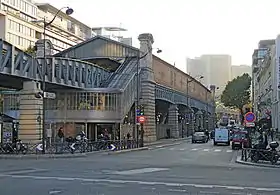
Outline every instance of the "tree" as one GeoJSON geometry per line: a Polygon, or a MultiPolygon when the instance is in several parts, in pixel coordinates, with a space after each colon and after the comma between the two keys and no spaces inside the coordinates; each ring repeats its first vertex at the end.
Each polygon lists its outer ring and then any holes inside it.
{"type": "MultiPolygon", "coordinates": [[[[228,107],[235,108],[239,109],[242,116],[243,116],[243,109],[242,109],[244,105],[249,103],[250,101],[250,93],[251,81],[251,77],[246,73],[241,76],[239,76],[236,78],[235,78],[227,84],[221,96],[221,100],[224,105],[228,107]]],[[[243,118],[242,121],[243,123],[243,118]]]]}
{"type": "Polygon", "coordinates": [[[37,55],[36,54],[36,50],[35,46],[31,46],[31,45],[23,52],[25,52],[33,56],[37,55]]]}

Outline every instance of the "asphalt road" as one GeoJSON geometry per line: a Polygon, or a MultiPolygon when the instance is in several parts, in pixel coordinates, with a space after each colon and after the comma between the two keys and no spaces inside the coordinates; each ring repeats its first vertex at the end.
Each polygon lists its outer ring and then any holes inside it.
{"type": "Polygon", "coordinates": [[[12,195],[16,194],[25,195],[46,195],[50,194],[73,195],[123,195],[127,194],[140,195],[161,195],[166,194],[179,195],[183,194],[200,195],[211,195],[215,194],[228,195],[265,195],[280,194],[280,171],[276,169],[256,167],[251,167],[243,165],[235,164],[235,159],[238,152],[232,151],[229,146],[214,146],[210,143],[204,144],[192,144],[186,141],[178,145],[166,147],[153,146],[151,150],[127,153],[115,155],[96,154],[86,158],[74,159],[11,160],[0,160],[0,195],[12,195]]]}

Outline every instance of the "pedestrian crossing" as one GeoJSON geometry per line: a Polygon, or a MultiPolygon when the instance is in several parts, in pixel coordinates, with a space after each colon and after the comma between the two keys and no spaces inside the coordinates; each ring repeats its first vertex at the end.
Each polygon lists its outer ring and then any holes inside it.
{"type": "Polygon", "coordinates": [[[223,148],[215,148],[217,147],[209,148],[202,148],[204,147],[198,148],[200,147],[196,148],[182,148],[176,147],[172,147],[170,148],[159,148],[162,150],[167,150],[175,152],[177,151],[181,152],[184,151],[188,152],[186,151],[193,152],[203,152],[208,153],[206,152],[219,153],[231,153],[235,151],[228,148],[229,147],[223,148]]]}

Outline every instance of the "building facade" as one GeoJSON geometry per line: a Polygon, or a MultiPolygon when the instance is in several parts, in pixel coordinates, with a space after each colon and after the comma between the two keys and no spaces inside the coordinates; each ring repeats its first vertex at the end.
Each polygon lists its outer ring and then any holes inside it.
{"type": "Polygon", "coordinates": [[[245,73],[250,74],[248,75],[252,76],[252,70],[251,66],[245,65],[233,65],[231,68],[231,80],[239,76],[241,76],[245,73]]]}
{"type": "Polygon", "coordinates": [[[258,121],[262,121],[269,124],[273,128],[277,129],[279,125],[278,119],[279,121],[278,104],[278,100],[279,98],[277,94],[278,88],[277,79],[279,70],[277,70],[277,52],[279,52],[280,42],[279,37],[275,40],[261,40],[259,43],[258,49],[255,50],[253,54],[252,75],[252,95],[254,112],[257,114],[258,121]]]}
{"type": "Polygon", "coordinates": [[[94,27],[96,28],[92,28],[93,33],[97,34],[95,35],[103,36],[110,39],[114,40],[127,45],[132,46],[132,37],[125,37],[121,35],[121,31],[122,32],[128,31],[126,29],[119,27],[94,27]]]}
{"type": "Polygon", "coordinates": [[[193,59],[187,59],[187,72],[192,76],[202,75],[204,78],[200,81],[206,86],[214,85],[220,88],[217,91],[217,95],[220,95],[224,89],[227,83],[227,82],[231,80],[231,56],[229,55],[222,55],[216,54],[218,55],[203,55],[197,58],[193,59]]]}
{"type": "MultiPolygon", "coordinates": [[[[30,46],[34,46],[36,41],[43,38],[43,27],[42,23],[33,23],[37,20],[41,20],[45,18],[47,22],[51,20],[54,16],[58,9],[49,4],[36,4],[30,1],[26,0],[0,0],[0,38],[10,43],[23,50],[27,49],[30,46]]],[[[46,30],[46,39],[49,39],[53,43],[54,47],[54,52],[61,51],[79,43],[87,39],[92,37],[92,33],[91,28],[82,23],[75,19],[61,12],[57,17],[53,23],[46,30]]]]}

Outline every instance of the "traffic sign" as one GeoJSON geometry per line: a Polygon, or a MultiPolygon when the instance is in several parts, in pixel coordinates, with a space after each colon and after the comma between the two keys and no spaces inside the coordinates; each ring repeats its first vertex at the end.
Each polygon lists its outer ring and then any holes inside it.
{"type": "Polygon", "coordinates": [[[117,148],[112,144],[110,144],[109,148],[112,152],[113,151],[117,148]]]}
{"type": "Polygon", "coordinates": [[[44,145],[42,144],[38,144],[36,148],[37,150],[42,151],[43,150],[42,146],[44,145]]]}
{"type": "Polygon", "coordinates": [[[252,112],[248,112],[247,114],[246,112],[244,119],[245,117],[245,120],[247,123],[251,123],[255,122],[256,118],[255,114],[252,112]]]}
{"type": "Polygon", "coordinates": [[[44,92],[44,98],[49,99],[56,99],[56,94],[54,93],[48,92],[44,92]]]}
{"type": "Polygon", "coordinates": [[[144,116],[139,116],[138,119],[139,124],[140,123],[144,123],[146,119],[145,118],[144,116]]]}
{"type": "Polygon", "coordinates": [[[247,122],[245,124],[246,127],[255,127],[255,123],[247,122]]]}

